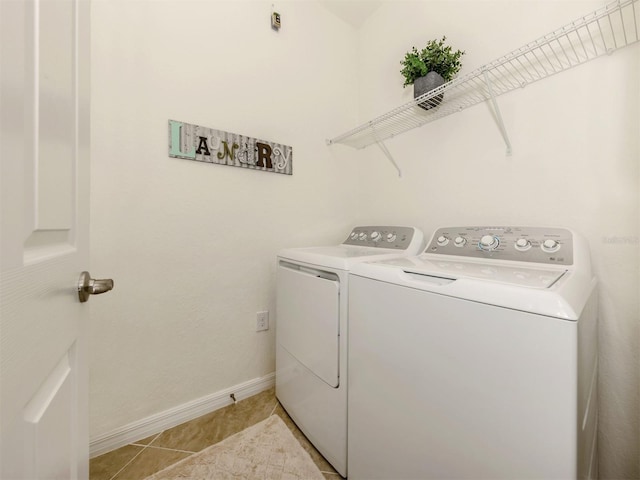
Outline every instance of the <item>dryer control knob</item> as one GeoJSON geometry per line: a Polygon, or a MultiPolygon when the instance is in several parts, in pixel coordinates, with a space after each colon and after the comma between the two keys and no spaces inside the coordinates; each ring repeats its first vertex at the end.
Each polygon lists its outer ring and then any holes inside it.
{"type": "Polygon", "coordinates": [[[446,246],[449,242],[449,238],[443,235],[442,235],[437,238],[437,244],[440,246],[446,246]]]}
{"type": "Polygon", "coordinates": [[[530,249],[531,245],[530,241],[525,238],[519,238],[515,243],[515,249],[519,251],[526,251],[530,249]]]}
{"type": "Polygon", "coordinates": [[[373,231],[370,236],[371,240],[375,242],[376,242],[380,241],[382,237],[380,233],[376,231],[373,231]]]}
{"type": "Polygon", "coordinates": [[[358,237],[358,233],[356,232],[352,232],[350,235],[350,239],[352,240],[356,240],[358,237]]]}
{"type": "Polygon", "coordinates": [[[389,242],[393,242],[395,241],[397,237],[395,233],[388,233],[386,236],[386,241],[389,242]]]}
{"type": "Polygon", "coordinates": [[[543,242],[541,246],[542,250],[546,252],[551,253],[558,251],[560,248],[560,244],[555,240],[552,239],[548,239],[543,242]]]}
{"type": "Polygon", "coordinates": [[[490,235],[484,235],[480,240],[479,245],[480,249],[488,251],[493,250],[498,247],[499,243],[499,239],[497,237],[490,235]]]}
{"type": "Polygon", "coordinates": [[[467,240],[463,237],[459,236],[455,238],[454,243],[456,247],[462,247],[466,244],[467,240]]]}
{"type": "Polygon", "coordinates": [[[367,234],[365,232],[361,232],[358,237],[359,239],[359,240],[363,241],[367,239],[367,234]]]}

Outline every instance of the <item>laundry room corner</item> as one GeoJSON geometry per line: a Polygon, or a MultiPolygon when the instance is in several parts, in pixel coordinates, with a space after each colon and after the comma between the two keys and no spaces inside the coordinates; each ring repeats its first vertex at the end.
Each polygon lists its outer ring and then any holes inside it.
{"type": "Polygon", "coordinates": [[[275,2],[283,24],[278,32],[271,27],[272,2],[135,2],[114,0],[92,2],[92,155],[91,272],[114,277],[116,286],[111,296],[93,300],[90,349],[90,423],[92,440],[120,432],[139,421],[247,383],[272,376],[275,369],[275,253],[284,246],[341,240],[342,232],[352,227],[356,206],[354,183],[358,171],[348,152],[330,151],[324,140],[333,130],[346,128],[357,120],[355,98],[349,93],[356,90],[355,30],[314,2],[275,2]],[[292,175],[175,158],[168,155],[169,119],[291,146],[292,175]],[[270,329],[256,332],[256,314],[270,311],[270,329]]]}
{"type": "MultiPolygon", "coordinates": [[[[640,219],[639,208],[640,57],[637,43],[496,98],[513,151],[510,155],[497,123],[496,113],[488,101],[384,141],[403,174],[401,178],[375,144],[364,150],[368,155],[362,181],[358,222],[364,224],[394,220],[402,224],[415,225],[428,234],[445,225],[540,225],[572,227],[588,239],[595,276],[599,279],[600,400],[599,423],[600,478],[633,479],[639,477],[640,427],[640,371],[639,367],[640,333],[638,296],[640,219]]],[[[358,31],[361,125],[413,99],[410,87],[403,90],[400,61],[407,49],[444,36],[455,49],[464,50],[462,76],[608,3],[596,1],[555,2],[461,1],[383,3],[358,31]]]]}
{"type": "Polygon", "coordinates": [[[640,479],[640,267],[640,59],[638,42],[497,97],[498,108],[486,101],[415,129],[358,150],[325,141],[413,100],[411,88],[402,89],[401,59],[410,48],[444,36],[454,48],[464,50],[462,76],[608,3],[604,0],[546,1],[523,0],[378,2],[356,26],[336,16],[320,1],[200,1],[132,2],[124,0],[92,1],[91,224],[91,273],[116,279],[111,295],[93,299],[90,344],[90,423],[92,439],[116,433],[141,420],[273,375],[276,355],[276,254],[283,248],[341,243],[355,225],[407,225],[422,230],[427,238],[439,227],[450,225],[531,225],[570,228],[586,237],[599,290],[599,471],[602,479],[640,479]],[[292,147],[292,175],[222,165],[169,154],[170,121],[292,147]],[[270,329],[256,332],[256,313],[270,311],[270,329]],[[271,28],[272,12],[280,13],[281,29],[271,28]]]}

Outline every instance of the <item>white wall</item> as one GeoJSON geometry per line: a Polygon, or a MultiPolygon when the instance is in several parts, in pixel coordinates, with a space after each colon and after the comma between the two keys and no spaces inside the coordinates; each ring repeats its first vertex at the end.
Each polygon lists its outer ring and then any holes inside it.
{"type": "Polygon", "coordinates": [[[274,329],[256,334],[256,311],[274,309],[275,254],[281,247],[340,242],[355,218],[354,164],[346,152],[332,151],[324,139],[356,123],[355,31],[314,2],[278,4],[284,26],[279,33],[270,29],[271,2],[171,1],[96,0],[92,7],[92,274],[115,279],[115,289],[108,295],[92,299],[91,354],[91,433],[92,439],[150,415],[274,372],[274,329]],[[293,146],[293,177],[277,174],[168,158],[168,119],[178,120],[293,146]]]}
{"type": "MultiPolygon", "coordinates": [[[[639,181],[640,45],[636,45],[498,98],[500,108],[513,145],[513,155],[509,157],[488,105],[483,104],[387,141],[387,146],[404,172],[402,179],[374,145],[360,153],[363,177],[358,223],[414,223],[427,233],[444,224],[491,224],[552,225],[572,227],[586,236],[591,246],[594,270],[600,281],[600,478],[639,478],[639,336],[638,300],[639,240],[639,181]]],[[[412,88],[403,89],[399,62],[413,45],[420,49],[428,40],[446,35],[453,47],[466,50],[462,75],[601,6],[602,2],[425,1],[421,2],[387,2],[359,29],[361,123],[412,99],[412,88]]]]}

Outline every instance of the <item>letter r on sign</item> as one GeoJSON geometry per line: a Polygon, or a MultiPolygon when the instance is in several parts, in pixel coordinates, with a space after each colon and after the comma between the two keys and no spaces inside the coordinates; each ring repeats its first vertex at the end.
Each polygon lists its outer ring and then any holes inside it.
{"type": "Polygon", "coordinates": [[[258,151],[258,156],[257,167],[265,167],[265,159],[266,161],[266,169],[273,169],[271,157],[272,151],[270,146],[264,143],[256,142],[256,146],[258,151]]]}

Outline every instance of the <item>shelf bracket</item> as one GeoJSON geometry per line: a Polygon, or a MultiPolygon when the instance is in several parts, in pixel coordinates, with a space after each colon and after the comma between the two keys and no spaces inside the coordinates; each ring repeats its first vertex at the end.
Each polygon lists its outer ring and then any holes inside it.
{"type": "Polygon", "coordinates": [[[485,68],[483,71],[485,81],[491,100],[496,117],[497,123],[506,145],[506,155],[509,156],[512,154],[512,147],[501,114],[496,98],[492,88],[487,69],[485,68]]]}
{"type": "Polygon", "coordinates": [[[393,165],[396,169],[399,177],[403,177],[401,171],[390,152],[382,140],[376,140],[377,145],[388,159],[393,165]]]}

